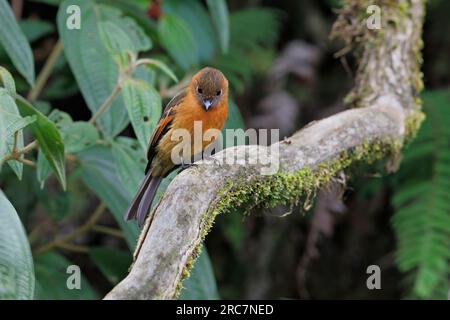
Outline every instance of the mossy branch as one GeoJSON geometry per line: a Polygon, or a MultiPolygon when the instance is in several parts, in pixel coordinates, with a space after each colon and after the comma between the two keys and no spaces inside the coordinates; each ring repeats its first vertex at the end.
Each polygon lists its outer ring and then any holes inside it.
{"type": "MultiPolygon", "coordinates": [[[[355,87],[347,100],[352,105],[358,107],[313,123],[276,145],[279,149],[279,171],[273,175],[261,175],[262,164],[250,164],[248,159],[267,155],[267,146],[241,146],[232,148],[237,152],[237,159],[246,165],[212,165],[200,164],[182,172],[172,181],[156,209],[151,225],[144,228],[139,245],[139,252],[128,276],[122,280],[104,299],[172,299],[177,297],[182,284],[198,254],[201,243],[211,227],[216,216],[238,206],[252,207],[257,206],[273,207],[278,204],[296,203],[302,196],[313,197],[318,189],[324,186],[340,171],[359,161],[370,162],[398,152],[404,143],[415,134],[423,117],[418,96],[422,86],[420,68],[421,34],[424,8],[422,0],[378,1],[384,15],[382,29],[378,31],[359,28],[357,38],[347,34],[349,23],[359,25],[363,24],[365,5],[373,3],[363,0],[348,0],[347,5],[341,12],[334,30],[334,35],[343,37],[358,54],[359,64],[355,87]]],[[[216,155],[219,160],[229,148],[216,155]]]]}

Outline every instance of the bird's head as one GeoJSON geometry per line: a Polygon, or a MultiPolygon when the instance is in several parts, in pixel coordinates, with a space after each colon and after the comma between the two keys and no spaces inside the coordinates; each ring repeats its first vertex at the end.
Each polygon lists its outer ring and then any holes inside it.
{"type": "Polygon", "coordinates": [[[201,106],[207,111],[218,106],[223,101],[227,101],[228,95],[228,81],[221,71],[210,67],[207,67],[200,70],[192,79],[190,86],[191,90],[201,106]]]}

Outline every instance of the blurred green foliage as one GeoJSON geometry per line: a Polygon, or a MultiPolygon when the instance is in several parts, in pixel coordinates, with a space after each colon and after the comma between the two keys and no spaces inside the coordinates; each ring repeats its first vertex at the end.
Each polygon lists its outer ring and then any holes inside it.
{"type": "MultiPolygon", "coordinates": [[[[91,0],[38,0],[28,1],[37,12],[55,11],[51,19],[24,18],[17,22],[7,0],[0,0],[0,189],[0,228],[0,298],[35,299],[98,299],[126,275],[139,232],[136,224],[123,221],[123,215],[142,178],[146,162],[146,144],[168,98],[164,93],[190,77],[199,68],[210,65],[221,69],[230,81],[232,94],[227,128],[244,128],[244,121],[238,105],[248,86],[259,75],[261,79],[267,74],[279,50],[280,39],[305,37],[323,46],[328,30],[332,8],[339,8],[343,3],[337,0],[309,1],[281,1],[271,7],[246,5],[237,1],[164,0],[157,8],[161,16],[152,16],[151,9],[157,1],[91,0]],[[81,290],[68,290],[67,283],[69,265],[82,265],[81,290]],[[67,7],[74,4],[81,8],[81,30],[67,29],[67,7]],[[49,60],[49,42],[54,47],[55,61],[49,60]],[[287,14],[292,16],[290,25],[284,24],[287,14]],[[38,144],[25,144],[35,140],[38,144]]],[[[450,214],[449,95],[448,91],[428,91],[424,96],[427,118],[415,141],[405,150],[403,162],[398,173],[391,177],[372,180],[356,192],[358,198],[373,198],[388,186],[394,191],[390,201],[394,212],[391,221],[397,239],[396,264],[405,277],[407,298],[445,298],[448,293],[450,214]]],[[[225,242],[217,245],[218,249],[227,248],[215,256],[220,266],[214,270],[205,246],[184,286],[180,299],[213,299],[243,296],[244,278],[261,266],[244,266],[247,248],[242,245],[249,232],[244,226],[242,215],[237,211],[218,220],[218,228],[225,242]],[[219,294],[215,273],[227,281],[219,294]]],[[[450,21],[445,16],[449,1],[429,1],[429,12],[426,53],[431,51],[435,59],[425,59],[425,70],[429,70],[428,84],[439,86],[449,80],[448,66],[449,38],[441,35],[450,21]]],[[[282,253],[283,248],[296,249],[286,229],[273,229],[273,236],[264,242],[270,246],[265,268],[271,272],[280,268],[277,253],[282,253]]],[[[342,81],[334,81],[334,70],[325,64],[323,74],[324,99],[329,103],[329,93],[340,87],[342,81]]],[[[173,172],[162,183],[156,198],[161,196],[177,172],[173,172]]],[[[294,79],[296,94],[308,91],[294,79]]],[[[282,261],[295,265],[290,256],[282,261]]],[[[258,89],[258,99],[264,90],[258,89]]],[[[337,249],[331,245],[327,252],[337,249]]]]}

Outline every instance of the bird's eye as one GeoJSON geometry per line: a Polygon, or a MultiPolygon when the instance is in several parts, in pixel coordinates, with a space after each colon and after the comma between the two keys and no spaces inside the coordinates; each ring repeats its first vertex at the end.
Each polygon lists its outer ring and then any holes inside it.
{"type": "Polygon", "coordinates": [[[219,96],[222,94],[222,90],[218,90],[217,92],[216,90],[216,95],[219,96]]]}
{"type": "Polygon", "coordinates": [[[198,93],[201,94],[203,93],[203,90],[202,89],[198,87],[197,90],[198,93]]]}

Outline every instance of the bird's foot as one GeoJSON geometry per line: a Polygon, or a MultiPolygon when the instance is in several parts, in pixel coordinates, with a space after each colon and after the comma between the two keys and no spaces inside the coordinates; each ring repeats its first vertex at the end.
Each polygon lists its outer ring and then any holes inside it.
{"type": "Polygon", "coordinates": [[[203,160],[207,161],[209,163],[213,162],[215,165],[220,166],[221,164],[221,162],[216,158],[210,155],[204,155],[203,158],[203,160]]]}
{"type": "Polygon", "coordinates": [[[185,170],[191,167],[197,166],[197,164],[193,163],[182,163],[181,162],[180,169],[181,167],[180,172],[185,170]]]}

